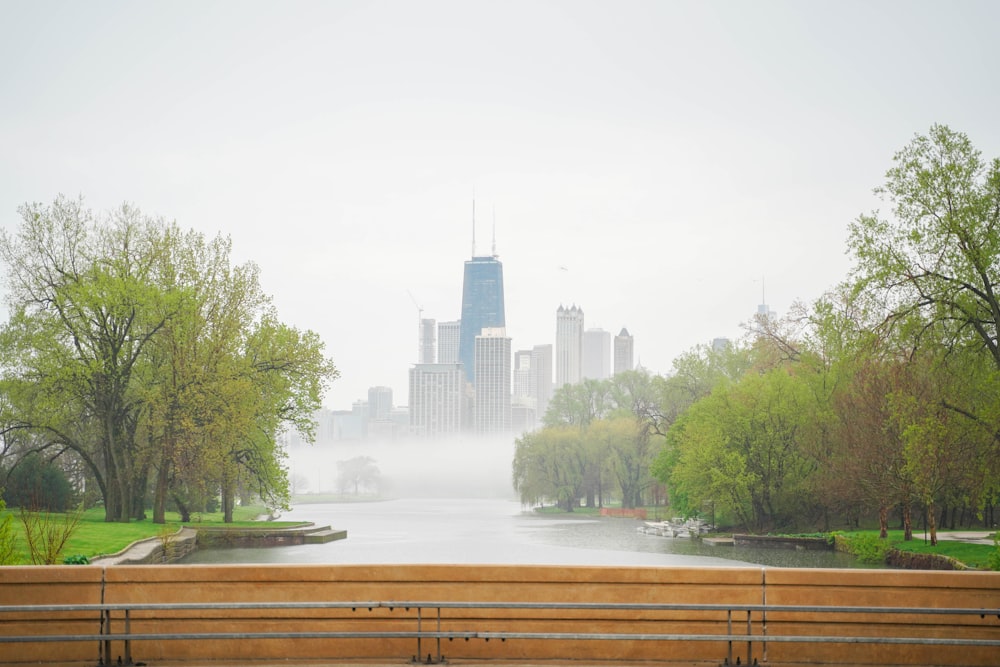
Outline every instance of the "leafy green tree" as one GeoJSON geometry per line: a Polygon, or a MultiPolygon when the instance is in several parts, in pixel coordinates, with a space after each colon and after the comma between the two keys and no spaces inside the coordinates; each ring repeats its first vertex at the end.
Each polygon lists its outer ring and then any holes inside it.
{"type": "Polygon", "coordinates": [[[810,399],[806,387],[785,368],[778,368],[765,374],[749,374],[736,384],[719,386],[711,394],[694,405],[671,429],[670,444],[677,449],[676,460],[665,481],[677,487],[693,509],[711,502],[735,516],[746,526],[758,530],[786,524],[793,520],[805,496],[803,483],[813,468],[802,447],[803,415],[810,399]]]}
{"type": "Polygon", "coordinates": [[[33,510],[46,510],[52,512],[63,512],[69,508],[73,499],[73,489],[66,475],[58,466],[44,460],[42,456],[35,451],[21,458],[7,473],[4,499],[9,506],[33,510]]]}
{"type": "MultiPolygon", "coordinates": [[[[934,125],[926,135],[918,135],[896,155],[883,186],[875,191],[891,205],[891,218],[875,213],[861,216],[850,228],[849,247],[856,261],[852,276],[857,293],[871,294],[882,307],[882,330],[910,343],[907,358],[909,385],[899,390],[895,401],[896,421],[906,441],[907,455],[910,471],[922,475],[920,494],[929,504],[946,492],[935,480],[954,480],[954,474],[943,475],[939,464],[947,453],[939,450],[945,441],[958,448],[975,441],[977,451],[963,450],[962,461],[975,461],[980,471],[958,476],[977,488],[963,489],[968,501],[979,508],[995,493],[999,474],[993,462],[1000,460],[1000,380],[1000,344],[998,338],[1000,307],[997,286],[1000,275],[1000,158],[986,162],[965,135],[942,125],[934,125]],[[971,432],[956,440],[961,420],[972,422],[971,432]]],[[[959,458],[957,449],[950,454],[953,459],[959,458]]]]}
{"type": "Polygon", "coordinates": [[[570,513],[583,495],[588,466],[592,463],[580,428],[568,426],[544,429],[526,434],[516,440],[514,458],[512,464],[512,479],[514,488],[519,494],[522,503],[531,505],[551,499],[570,513]]]}
{"type": "Polygon", "coordinates": [[[129,205],[98,219],[79,202],[60,197],[51,206],[33,205],[20,208],[23,223],[17,234],[0,234],[0,256],[8,267],[12,318],[0,331],[4,431],[32,433],[31,449],[69,452],[89,469],[101,491],[107,521],[124,521],[143,515],[148,487],[153,486],[154,520],[162,521],[168,495],[180,504],[221,494],[227,521],[238,493],[252,491],[278,507],[288,501],[288,481],[278,440],[284,428],[296,428],[309,440],[313,435],[312,415],[319,406],[324,383],[338,376],[317,335],[281,324],[260,288],[255,265],[230,266],[228,238],[206,241],[202,235],[144,216],[129,205]]]}
{"type": "Polygon", "coordinates": [[[125,521],[142,512],[138,443],[134,435],[143,409],[132,379],[140,371],[146,346],[173,313],[172,296],[150,280],[154,257],[158,251],[157,222],[126,205],[99,222],[79,202],[60,197],[51,206],[27,205],[19,209],[23,222],[16,235],[0,232],[0,256],[7,265],[12,317],[5,330],[8,390],[21,409],[22,423],[45,435],[46,445],[72,450],[90,466],[101,489],[108,521],[125,521]]]}
{"type": "Polygon", "coordinates": [[[603,418],[611,407],[609,401],[610,383],[605,381],[588,378],[579,383],[562,386],[555,391],[544,416],[543,422],[546,427],[556,427],[570,425],[585,427],[593,420],[603,418]]]}

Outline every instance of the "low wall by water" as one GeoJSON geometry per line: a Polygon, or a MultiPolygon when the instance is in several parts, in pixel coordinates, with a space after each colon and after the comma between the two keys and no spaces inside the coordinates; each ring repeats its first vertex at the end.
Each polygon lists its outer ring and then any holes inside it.
{"type": "MultiPolygon", "coordinates": [[[[232,602],[403,601],[800,605],[1000,609],[1000,573],[798,569],[431,565],[203,566],[127,566],[0,567],[0,605],[232,602]]],[[[182,610],[131,612],[132,633],[369,631],[397,632],[414,629],[418,611],[400,606],[393,608],[182,610]]],[[[498,609],[445,609],[441,629],[447,631],[726,634],[725,614],[701,610],[641,611],[498,609]]],[[[286,640],[133,640],[130,654],[137,662],[173,662],[325,659],[332,662],[355,659],[405,662],[417,653],[412,638],[327,638],[286,640]]],[[[670,641],[514,639],[491,642],[477,639],[445,643],[442,652],[449,660],[533,661],[578,659],[591,662],[722,663],[728,649],[726,641],[670,641]]],[[[916,613],[899,619],[860,613],[825,614],[782,611],[751,614],[754,632],[776,635],[963,637],[1000,641],[1000,619],[995,615],[957,617],[916,613]]],[[[766,664],[895,665],[997,665],[998,647],[949,647],[825,642],[816,644],[767,643],[766,664]]],[[[0,635],[98,633],[97,612],[0,612],[0,635]]],[[[3,665],[95,663],[98,648],[90,642],[0,644],[3,665]]],[[[735,656],[747,664],[747,648],[737,644],[735,656]]],[[[122,655],[122,642],[115,640],[110,656],[122,655]]],[[[755,643],[753,657],[763,657],[763,643],[755,643]]],[[[111,630],[122,631],[121,611],[111,630]]],[[[436,622],[428,613],[425,624],[436,622]]]]}

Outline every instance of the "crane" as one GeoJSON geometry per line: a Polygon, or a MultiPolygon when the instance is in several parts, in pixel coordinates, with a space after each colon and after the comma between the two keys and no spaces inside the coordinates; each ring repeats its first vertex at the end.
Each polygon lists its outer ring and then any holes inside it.
{"type": "Polygon", "coordinates": [[[414,296],[409,290],[406,290],[412,302],[417,309],[418,315],[417,323],[418,327],[417,332],[418,332],[417,341],[418,348],[417,361],[418,363],[422,361],[422,315],[423,309],[414,296]]]}

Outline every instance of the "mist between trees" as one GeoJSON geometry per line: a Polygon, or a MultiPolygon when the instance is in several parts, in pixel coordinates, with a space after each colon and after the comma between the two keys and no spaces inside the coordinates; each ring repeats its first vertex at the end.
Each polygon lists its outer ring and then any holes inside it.
{"type": "Polygon", "coordinates": [[[168,502],[181,511],[183,520],[220,496],[227,522],[237,497],[254,495],[275,506],[288,505],[288,482],[277,440],[283,429],[294,428],[311,440],[324,384],[338,375],[317,334],[280,323],[268,296],[261,291],[256,264],[231,265],[229,238],[209,237],[145,215],[130,205],[99,216],[84,208],[83,201],[59,196],[50,205],[32,204],[20,207],[21,224],[15,233],[0,232],[0,257],[6,266],[10,318],[0,331],[0,428],[3,468],[10,469],[22,458],[37,453],[71,471],[79,487],[100,498],[108,522],[142,518],[151,505],[155,522],[163,522],[168,502]]]}
{"type": "Polygon", "coordinates": [[[985,162],[966,136],[938,124],[898,152],[878,193],[890,210],[862,215],[850,225],[847,246],[855,265],[845,280],[811,304],[797,303],[783,319],[761,316],[747,325],[745,338],[723,349],[697,348],[675,360],[672,372],[663,378],[638,371],[558,389],[545,417],[545,429],[518,438],[513,466],[513,481],[524,502],[556,501],[568,509],[615,496],[626,507],[667,500],[674,515],[714,514],[718,521],[755,531],[846,528],[877,520],[884,538],[894,511],[910,539],[915,515],[925,514],[933,544],[938,523],[995,526],[1000,489],[1000,304],[997,293],[1000,264],[1000,160],[985,162]]]}

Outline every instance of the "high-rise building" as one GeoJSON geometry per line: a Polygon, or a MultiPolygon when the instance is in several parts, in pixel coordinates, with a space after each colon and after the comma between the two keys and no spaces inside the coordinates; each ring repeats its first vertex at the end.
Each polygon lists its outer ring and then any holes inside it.
{"type": "Polygon", "coordinates": [[[368,388],[368,417],[370,421],[388,421],[393,407],[393,397],[391,388],[382,386],[368,388]]]}
{"type": "Polygon", "coordinates": [[[512,395],[516,398],[533,398],[534,381],[532,363],[532,350],[520,350],[515,352],[514,356],[513,379],[513,390],[512,395]]]}
{"type": "Polygon", "coordinates": [[[411,430],[415,435],[428,436],[459,433],[462,428],[463,399],[465,387],[465,380],[461,365],[456,363],[438,363],[434,364],[417,364],[409,370],[409,421],[411,430]]]}
{"type": "Polygon", "coordinates": [[[611,333],[598,328],[584,330],[583,338],[583,349],[582,372],[582,378],[602,380],[611,377],[611,333]]]}
{"type": "Polygon", "coordinates": [[[633,356],[634,352],[633,338],[629,333],[627,329],[623,327],[618,335],[614,338],[614,375],[629,370],[633,370],[634,366],[633,356]]]}
{"type": "Polygon", "coordinates": [[[419,343],[419,350],[418,363],[425,364],[430,364],[435,363],[436,355],[436,321],[433,319],[420,318],[419,343]]]}
{"type": "Polygon", "coordinates": [[[508,433],[511,429],[511,341],[502,327],[486,327],[475,340],[474,355],[474,385],[475,389],[474,428],[477,433],[508,433]]]}
{"type": "Polygon", "coordinates": [[[557,310],[557,325],[555,349],[556,357],[556,388],[579,383],[582,378],[582,358],[583,346],[584,314],[583,310],[574,305],[570,308],[564,308],[561,304],[557,310]]]}
{"type": "Polygon", "coordinates": [[[443,364],[460,363],[459,348],[461,327],[461,323],[458,319],[454,321],[444,322],[438,323],[438,353],[437,362],[443,364]]]}
{"type": "Polygon", "coordinates": [[[494,252],[494,256],[473,256],[471,260],[465,262],[462,307],[460,326],[459,361],[463,363],[467,380],[475,385],[475,366],[474,362],[476,339],[485,328],[505,328],[504,290],[502,265],[494,252]]]}
{"type": "Polygon", "coordinates": [[[532,350],[532,373],[535,384],[533,394],[536,404],[536,417],[539,422],[543,419],[553,393],[553,348],[552,344],[535,345],[532,350]]]}

